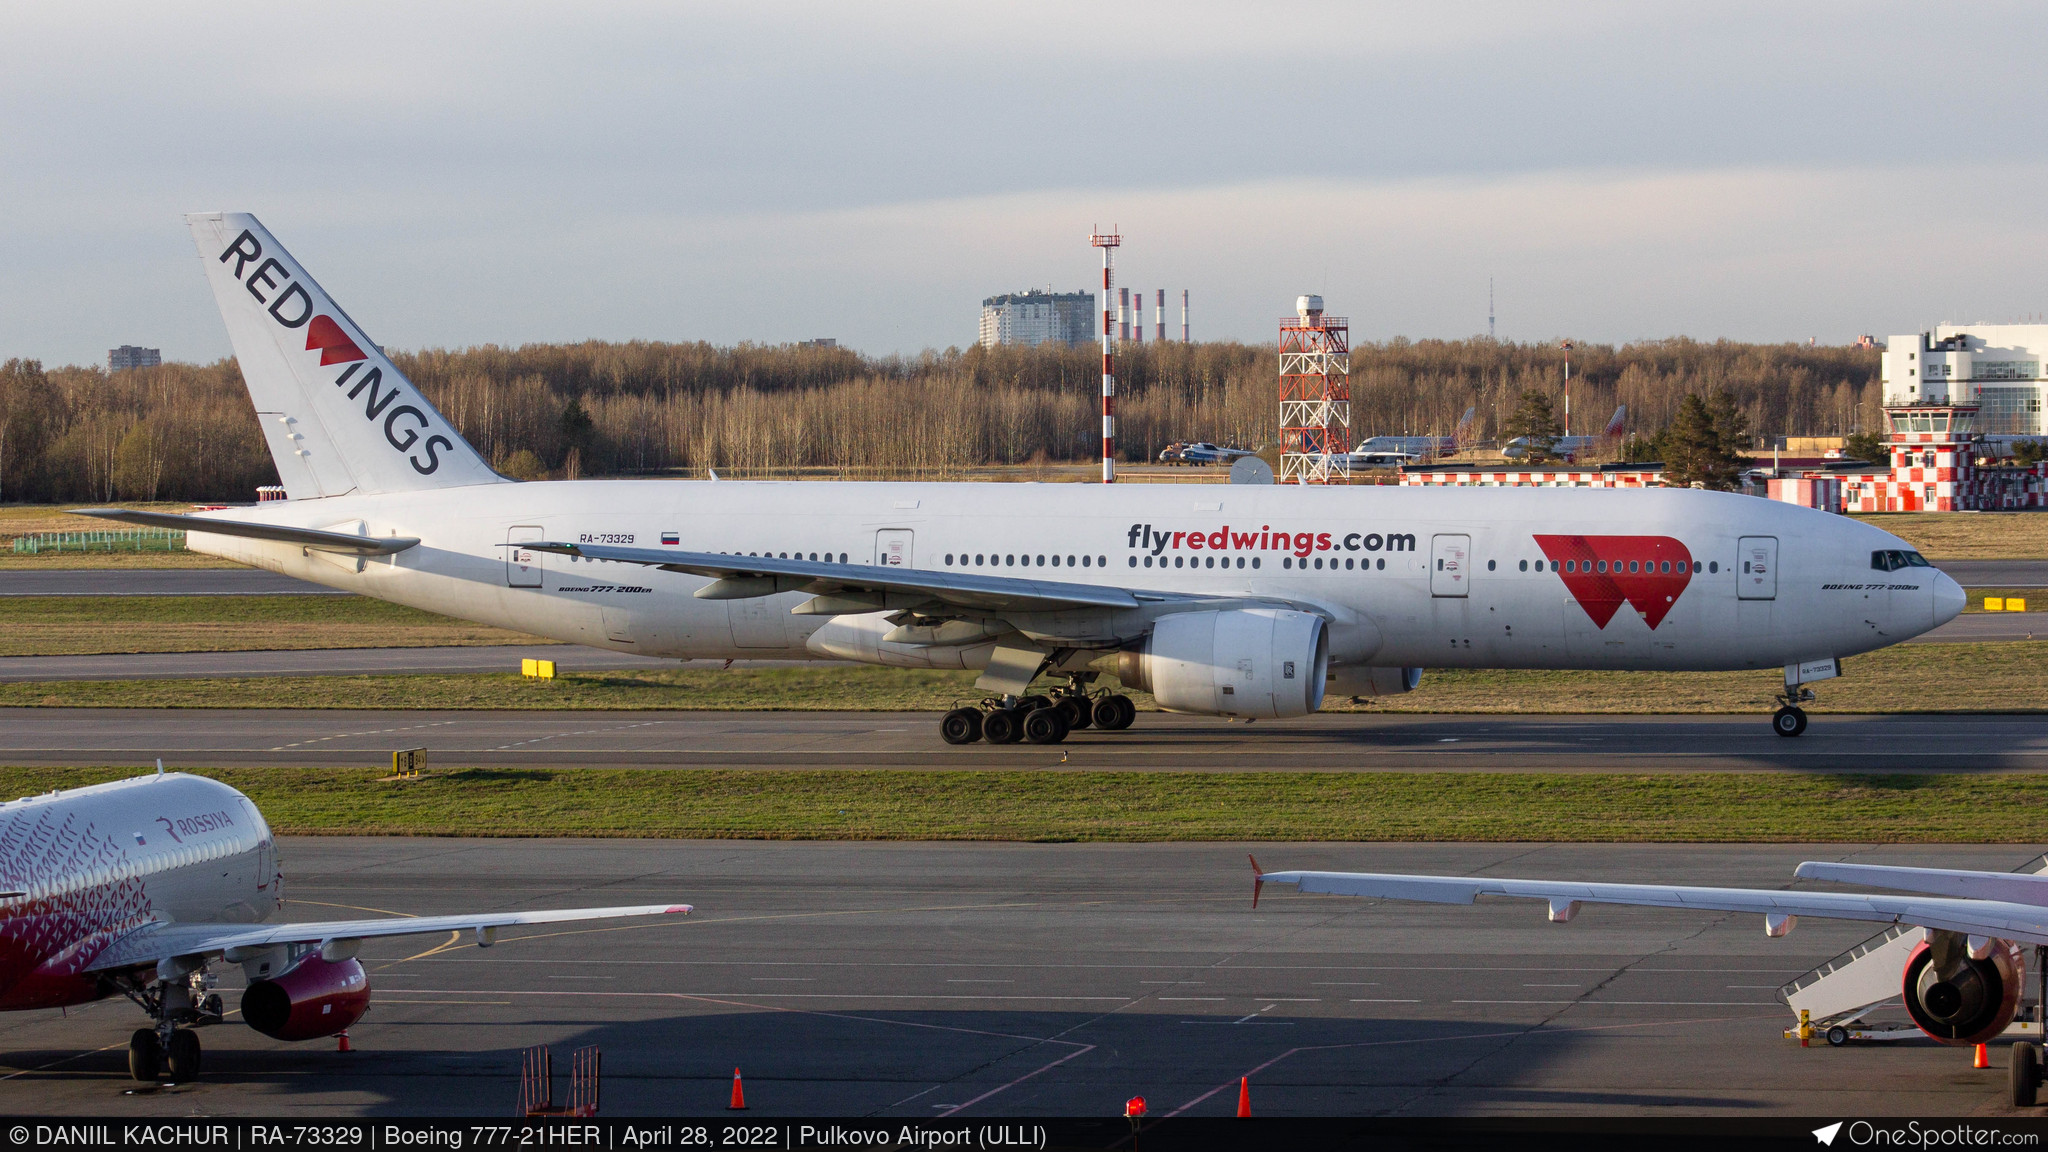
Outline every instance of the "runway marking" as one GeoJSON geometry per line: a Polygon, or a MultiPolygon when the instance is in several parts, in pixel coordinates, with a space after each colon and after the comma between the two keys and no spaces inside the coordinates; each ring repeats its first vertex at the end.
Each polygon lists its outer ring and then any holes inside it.
{"type": "Polygon", "coordinates": [[[1651,1009],[1776,1009],[1780,1004],[1774,1000],[1452,1000],[1452,1004],[1631,1004],[1635,1006],[1647,1006],[1651,1009]]]}
{"type": "Polygon", "coordinates": [[[489,751],[509,751],[525,746],[574,736],[602,734],[607,735],[644,727],[670,723],[673,721],[655,720],[596,729],[562,732],[491,748],[489,751]]]}
{"type": "Polygon", "coordinates": [[[710,1002],[765,1011],[786,1012],[868,1023],[993,1037],[1072,1047],[1076,1050],[940,1113],[941,1117],[953,1115],[1070,1060],[1094,1051],[1097,1045],[1059,1039],[919,1022],[882,1019],[848,1014],[758,1004],[701,993],[639,992],[509,991],[490,990],[483,994],[523,996],[646,997],[705,1000],[710,1002]]]}
{"type": "Polygon", "coordinates": [[[1370,998],[1355,998],[1348,1001],[1352,1003],[1387,1003],[1418,1004],[1422,1002],[1418,999],[1392,999],[1370,998]]]}
{"type": "MultiPolygon", "coordinates": [[[[388,734],[425,728],[448,726],[465,722],[461,719],[457,719],[358,732],[343,733],[317,738],[308,739],[267,749],[272,752],[293,750],[309,745],[362,736],[388,734]]],[[[196,749],[192,751],[205,751],[196,749]]]]}
{"type": "MultiPolygon", "coordinates": [[[[1601,1026],[1560,1028],[1537,1025],[1509,1031],[1452,1036],[1418,1037],[1405,1039],[1302,1046],[1289,1049],[1242,1074],[1245,1079],[1263,1072],[1299,1053],[1308,1052],[1518,1038],[1540,1031],[1552,1033],[1587,1033],[1644,1028],[1667,1028],[1682,1024],[1692,1025],[1750,1019],[1754,1017],[1724,1017],[1705,1020],[1637,1022],[1601,1026]]],[[[1233,1078],[1186,1102],[1167,1114],[1165,1118],[1178,1116],[1220,1093],[1240,1085],[1240,1079],[1233,1078]]]]}
{"type": "Polygon", "coordinates": [[[1220,997],[1158,997],[1159,1002],[1222,1002],[1227,998],[1220,997]]]}

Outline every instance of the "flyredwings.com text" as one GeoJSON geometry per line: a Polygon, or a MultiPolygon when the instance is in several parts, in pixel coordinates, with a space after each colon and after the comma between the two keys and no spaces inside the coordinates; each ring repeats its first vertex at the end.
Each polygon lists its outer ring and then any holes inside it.
{"type": "Polygon", "coordinates": [[[1132,524],[1127,535],[1127,547],[1157,556],[1169,550],[1254,551],[1275,551],[1291,553],[1294,557],[1306,557],[1320,551],[1415,551],[1417,537],[1409,533],[1350,533],[1276,531],[1269,525],[1262,525],[1256,530],[1238,530],[1226,525],[1214,530],[1159,531],[1149,524],[1132,524]]]}

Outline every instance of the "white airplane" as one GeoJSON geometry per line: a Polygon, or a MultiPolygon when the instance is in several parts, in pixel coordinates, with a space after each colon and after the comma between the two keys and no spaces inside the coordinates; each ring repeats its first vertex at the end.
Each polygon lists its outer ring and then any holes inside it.
{"type": "MultiPolygon", "coordinates": [[[[1907,952],[1899,987],[1904,1007],[1916,1027],[1941,1044],[1963,1046],[1984,1043],[2004,1033],[2015,1017],[2026,974],[2024,945],[2034,945],[2038,965],[2048,951],[2048,874],[1987,872],[1804,861],[1795,870],[1796,877],[1856,884],[1918,894],[1908,896],[1808,890],[1771,890],[1418,875],[1300,871],[1262,872],[1254,857],[1254,908],[1265,884],[1294,884],[1299,892],[1470,905],[1481,895],[1546,900],[1550,922],[1570,923],[1585,904],[1612,904],[1761,914],[1767,937],[1785,937],[1802,917],[1856,920],[1924,929],[1922,938],[1907,952]]],[[[2044,1076],[2040,1045],[2016,1042],[2010,1072],[2013,1104],[2031,1106],[2044,1076]]]]}
{"type": "Polygon", "coordinates": [[[1412,690],[1423,667],[1785,670],[1776,730],[1798,736],[1809,683],[1839,674],[1839,658],[1894,644],[1946,622],[1963,608],[1964,591],[1895,536],[1853,520],[1780,502],[1715,492],[1248,485],[1033,485],[603,480],[515,483],[496,474],[252,215],[207,213],[188,218],[288,499],[187,517],[113,508],[94,515],[184,530],[193,550],[430,611],[613,650],[676,658],[803,658],[980,671],[981,703],[947,713],[940,730],[948,742],[1059,742],[1075,727],[1126,728],[1136,712],[1127,697],[1091,686],[1104,670],[1173,711],[1256,720],[1313,713],[1329,692],[1365,697],[1412,690]],[[1030,693],[1041,674],[1066,681],[1045,696],[1030,693]]]}
{"type": "Polygon", "coordinates": [[[479,947],[490,947],[501,927],[691,912],[690,905],[670,904],[427,917],[285,923],[282,869],[269,827],[255,805],[239,791],[211,779],[159,770],[158,774],[0,803],[0,1011],[66,1007],[124,994],[154,1021],[131,1036],[128,1059],[134,1079],[154,1082],[162,1072],[181,1083],[198,1077],[202,1050],[194,1028],[221,1023],[226,1013],[211,970],[217,964],[239,965],[249,980],[238,1008],[248,1026],[276,1039],[294,1041],[337,1035],[361,1018],[370,1005],[370,985],[356,954],[363,939],[470,931],[479,947]]]}

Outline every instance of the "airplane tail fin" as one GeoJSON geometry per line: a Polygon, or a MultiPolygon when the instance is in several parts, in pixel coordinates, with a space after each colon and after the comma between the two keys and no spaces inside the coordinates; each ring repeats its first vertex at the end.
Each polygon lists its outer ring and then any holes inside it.
{"type": "Polygon", "coordinates": [[[503,481],[253,216],[245,213],[203,213],[186,216],[288,498],[298,499],[361,493],[401,492],[503,481]]]}

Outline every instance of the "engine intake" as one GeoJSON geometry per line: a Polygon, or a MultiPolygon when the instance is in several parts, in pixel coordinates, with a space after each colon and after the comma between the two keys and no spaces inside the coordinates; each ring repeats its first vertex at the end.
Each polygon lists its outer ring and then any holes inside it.
{"type": "Polygon", "coordinates": [[[345,1030],[364,1015],[371,999],[366,974],[360,963],[352,958],[335,962],[324,961],[317,953],[309,953],[297,964],[275,979],[259,979],[248,985],[241,1002],[243,1018],[254,1029],[278,1040],[295,1041],[330,1036],[345,1030]]]}
{"type": "Polygon", "coordinates": [[[1264,608],[1178,613],[1159,618],[1141,648],[1119,654],[1118,677],[1125,686],[1148,692],[1168,711],[1254,718],[1298,717],[1320,708],[1328,675],[1328,635],[1323,618],[1307,612],[1264,608]]]}
{"type": "Polygon", "coordinates": [[[2003,1032],[2014,1017],[2024,977],[2024,956],[2019,944],[2005,940],[1993,940],[1987,958],[1971,959],[1967,938],[1954,932],[1936,931],[1931,941],[1919,945],[1910,956],[1903,972],[1903,1002],[1915,1024],[1933,1039],[1949,1045],[1971,1045],[1988,1041],[2003,1032]]]}

